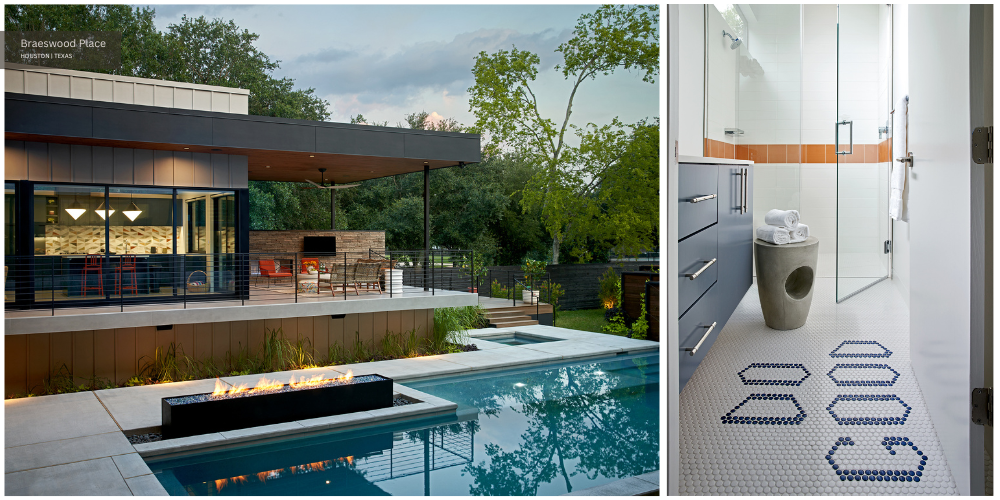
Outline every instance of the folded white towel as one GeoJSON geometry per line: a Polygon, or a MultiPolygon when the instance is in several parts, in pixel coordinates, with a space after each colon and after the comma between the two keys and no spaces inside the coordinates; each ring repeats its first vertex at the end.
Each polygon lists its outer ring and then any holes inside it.
{"type": "Polygon", "coordinates": [[[789,228],[793,228],[799,223],[799,214],[797,210],[781,210],[773,209],[766,213],[764,220],[765,224],[775,226],[789,228]]]}
{"type": "Polygon", "coordinates": [[[794,228],[784,228],[789,231],[790,239],[790,243],[802,242],[806,240],[809,236],[809,227],[805,224],[800,223],[794,228]]]}
{"type": "Polygon", "coordinates": [[[789,230],[786,228],[772,225],[764,225],[756,228],[756,236],[757,238],[770,243],[778,245],[786,244],[790,242],[790,237],[789,230]]]}

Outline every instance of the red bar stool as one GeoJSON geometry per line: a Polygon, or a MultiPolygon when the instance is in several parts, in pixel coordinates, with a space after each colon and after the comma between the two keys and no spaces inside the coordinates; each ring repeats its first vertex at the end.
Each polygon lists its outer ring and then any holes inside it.
{"type": "Polygon", "coordinates": [[[122,290],[130,290],[134,294],[138,294],[136,271],[136,256],[131,254],[124,254],[119,257],[119,264],[115,267],[116,275],[116,289],[115,294],[122,294],[122,290]],[[131,284],[123,287],[123,273],[131,273],[131,284]]]}
{"type": "Polygon", "coordinates": [[[83,278],[82,295],[86,296],[88,290],[96,290],[102,295],[104,295],[103,286],[103,255],[99,254],[88,254],[85,258],[85,263],[83,269],[83,278]],[[96,273],[98,277],[98,286],[89,286],[88,275],[90,273],[96,273]]]}

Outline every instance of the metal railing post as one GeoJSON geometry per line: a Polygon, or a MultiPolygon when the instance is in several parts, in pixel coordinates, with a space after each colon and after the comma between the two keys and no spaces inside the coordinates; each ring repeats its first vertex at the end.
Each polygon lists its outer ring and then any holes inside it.
{"type": "Polygon", "coordinates": [[[478,289],[476,281],[475,264],[475,257],[474,250],[470,252],[471,257],[470,260],[471,264],[470,265],[470,280],[472,284],[472,287],[470,291],[476,294],[478,299],[478,289]]]}
{"type": "Polygon", "coordinates": [[[294,291],[294,300],[297,304],[298,290],[298,274],[301,270],[298,261],[298,257],[297,253],[293,255],[293,264],[291,272],[294,291]]]}
{"type": "Polygon", "coordinates": [[[516,291],[515,280],[513,277],[513,271],[508,271],[508,274],[510,282],[510,292],[512,300],[512,307],[516,306],[516,291]]]}
{"type": "Polygon", "coordinates": [[[435,295],[435,287],[437,286],[436,277],[436,266],[434,260],[434,252],[432,248],[430,252],[431,274],[431,286],[432,296],[435,295]]]}
{"type": "Polygon", "coordinates": [[[347,293],[346,289],[347,281],[347,253],[345,250],[344,255],[343,276],[343,286],[342,291],[344,296],[344,300],[347,300],[347,293]]]}
{"type": "Polygon", "coordinates": [[[187,293],[186,272],[186,260],[183,255],[181,258],[182,264],[181,283],[183,286],[183,308],[186,309],[186,297],[187,293]]]}
{"type": "Polygon", "coordinates": [[[54,316],[55,293],[54,278],[54,260],[50,260],[50,284],[51,306],[52,310],[51,315],[54,316]]]}

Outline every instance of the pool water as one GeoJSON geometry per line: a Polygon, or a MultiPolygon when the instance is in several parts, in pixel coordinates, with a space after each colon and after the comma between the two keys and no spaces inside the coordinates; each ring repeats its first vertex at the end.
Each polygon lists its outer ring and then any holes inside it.
{"type": "Polygon", "coordinates": [[[553,339],[531,335],[523,334],[515,332],[507,335],[500,336],[482,337],[483,340],[499,343],[512,346],[543,343],[555,341],[560,339],[553,339]]]}
{"type": "Polygon", "coordinates": [[[458,403],[457,414],[308,436],[147,462],[170,495],[559,495],[659,469],[659,368],[657,354],[637,356],[623,356],[518,370],[427,380],[404,385],[458,403]]]}

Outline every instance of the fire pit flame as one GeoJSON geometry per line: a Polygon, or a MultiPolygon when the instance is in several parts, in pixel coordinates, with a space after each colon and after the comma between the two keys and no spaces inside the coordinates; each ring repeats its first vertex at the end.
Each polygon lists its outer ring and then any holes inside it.
{"type": "MultiPolygon", "coordinates": [[[[263,376],[253,388],[249,388],[247,384],[241,384],[237,386],[228,386],[218,378],[215,380],[215,388],[211,395],[214,398],[225,398],[269,391],[280,390],[286,385],[278,380],[271,380],[263,376]]],[[[332,382],[349,382],[354,378],[353,372],[349,370],[346,374],[332,378],[324,378],[325,374],[315,375],[307,379],[304,375],[298,379],[293,375],[287,384],[290,388],[297,389],[322,385],[332,382]]]]}

